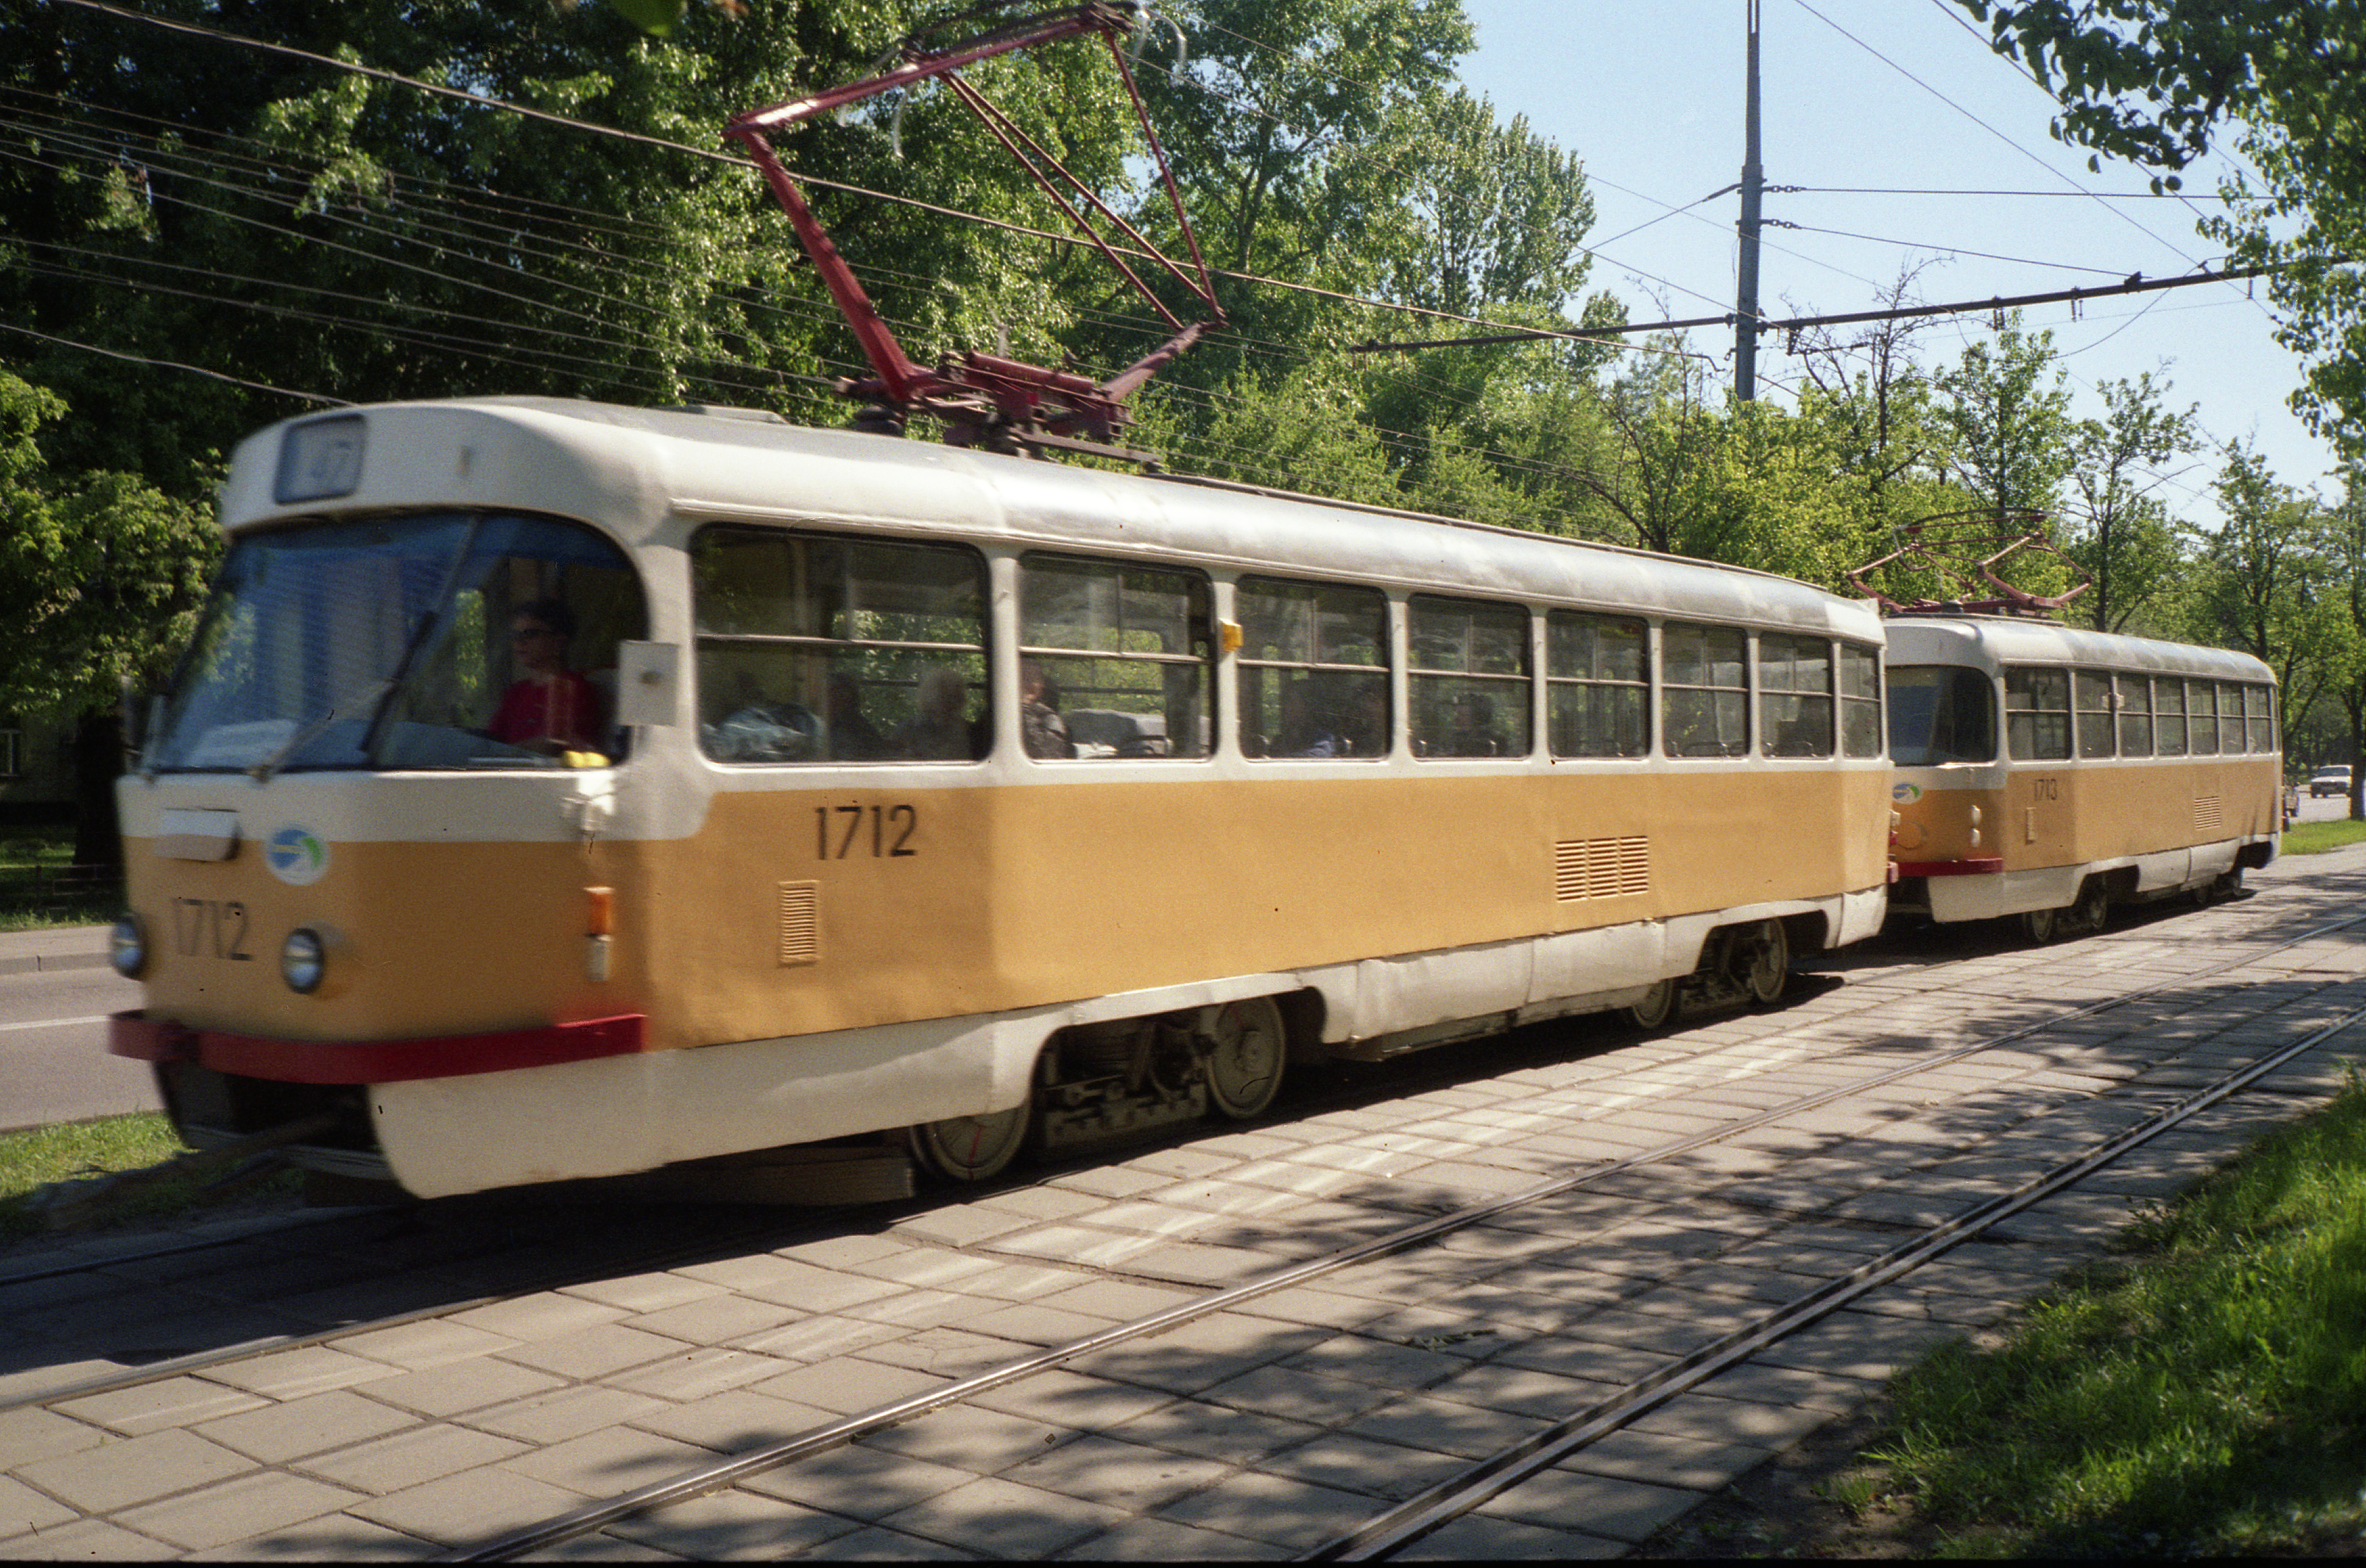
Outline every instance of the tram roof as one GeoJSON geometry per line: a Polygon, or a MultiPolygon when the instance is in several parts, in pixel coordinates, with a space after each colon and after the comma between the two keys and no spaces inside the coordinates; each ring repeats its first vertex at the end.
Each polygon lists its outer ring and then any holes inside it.
{"type": "Polygon", "coordinates": [[[222,526],[230,532],[322,513],[323,501],[276,501],[287,433],[330,420],[361,421],[363,456],[354,489],[324,504],[328,510],[380,512],[414,507],[492,507],[567,514],[601,524],[632,545],[680,540],[682,525],[722,521],[839,526],[1177,559],[1205,567],[1316,575],[1470,594],[1543,599],[1813,628],[1878,642],[1883,627],[1872,605],[1767,571],[1498,526],[1170,476],[1143,477],[860,433],[809,428],[738,411],[644,409],[543,397],[492,397],[362,406],[281,422],[242,443],[222,494],[222,526]]]}
{"type": "Polygon", "coordinates": [[[2248,653],[2080,628],[2048,620],[2010,615],[1908,615],[1893,616],[1887,622],[1891,660],[1895,664],[1935,660],[1995,667],[2006,663],[2062,663],[2226,680],[2275,682],[2270,666],[2248,653]]]}

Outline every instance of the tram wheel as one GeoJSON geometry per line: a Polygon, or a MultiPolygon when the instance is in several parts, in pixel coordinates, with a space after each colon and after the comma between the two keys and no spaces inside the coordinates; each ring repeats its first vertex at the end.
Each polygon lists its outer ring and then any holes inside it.
{"type": "Polygon", "coordinates": [[[1646,1031],[1654,1031],[1664,1025],[1674,1012],[1678,995],[1678,982],[1671,977],[1658,981],[1644,997],[1627,1010],[1629,1018],[1636,1026],[1646,1031]]]}
{"type": "Polygon", "coordinates": [[[2034,944],[2046,945],[2054,942],[2062,931],[2061,917],[2064,911],[2053,908],[2029,910],[2022,917],[2028,939],[2034,944]]]}
{"type": "Polygon", "coordinates": [[[980,1115],[960,1116],[912,1126],[908,1132],[914,1156],[928,1168],[956,1182],[977,1182],[990,1179],[1007,1169],[1024,1147],[1032,1122],[1032,1098],[1015,1107],[980,1115]]]}
{"type": "Polygon", "coordinates": [[[1748,940],[1748,965],[1743,978],[1753,1004],[1769,1006],[1780,999],[1786,987],[1789,957],[1786,931],[1779,919],[1763,920],[1748,940]]]}
{"type": "Polygon", "coordinates": [[[1217,1010],[1206,1062],[1209,1096],[1214,1109],[1226,1119],[1245,1120],[1268,1109],[1278,1092],[1287,1055],[1286,1032],[1279,1010],[1271,998],[1256,998],[1225,1005],[1217,1010]]]}
{"type": "Polygon", "coordinates": [[[2100,879],[2090,880],[2082,887],[2079,897],[2071,908],[2066,923],[2068,930],[2080,937],[2102,932],[2108,920],[2110,905],[2108,891],[2100,879]]]}

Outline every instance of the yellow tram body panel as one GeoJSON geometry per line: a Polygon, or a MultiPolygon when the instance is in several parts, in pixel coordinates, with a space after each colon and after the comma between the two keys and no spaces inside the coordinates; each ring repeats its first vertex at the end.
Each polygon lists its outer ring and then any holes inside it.
{"type": "Polygon", "coordinates": [[[328,874],[302,888],[276,882],[254,849],[215,864],[157,857],[149,840],[130,840],[130,897],[164,936],[148,979],[150,1007],[192,1026],[314,1041],[400,1040],[646,1011],[648,1050],[673,1049],[1027,1008],[1225,976],[1482,944],[1882,885],[1876,825],[1886,808],[1883,773],[1765,770],[1681,775],[1628,774],[1092,783],[933,789],[749,790],[717,794],[700,830],[685,839],[535,843],[330,842],[328,874]],[[321,992],[299,996],[279,980],[267,938],[302,924],[330,927],[341,944],[321,992]],[[1569,896],[1555,875],[1572,845],[1629,843],[1628,881],[1601,896],[1569,896]],[[583,888],[612,887],[617,914],[610,979],[584,979],[583,888]]]}

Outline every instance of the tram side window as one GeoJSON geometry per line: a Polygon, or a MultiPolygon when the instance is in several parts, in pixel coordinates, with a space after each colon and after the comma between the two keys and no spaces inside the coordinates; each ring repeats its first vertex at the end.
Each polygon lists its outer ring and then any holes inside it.
{"type": "Polygon", "coordinates": [[[1211,636],[1208,581],[1201,574],[1032,553],[1020,560],[1020,585],[1022,688],[1031,671],[1042,675],[1041,703],[1060,715],[1065,748],[1056,730],[1023,715],[1022,732],[1029,755],[1091,759],[1209,756],[1211,750],[1211,636]]]}
{"type": "Polygon", "coordinates": [[[2114,755],[2114,698],[2112,677],[2105,673],[2079,670],[2073,674],[2078,753],[2082,759],[2109,758],[2114,755]]]}
{"type": "Polygon", "coordinates": [[[958,547],[715,525],[700,531],[692,547],[702,746],[715,760],[750,764],[972,760],[985,755],[989,743],[985,564],[976,552],[958,547]]]}
{"type": "Polygon", "coordinates": [[[2188,733],[2184,683],[2179,680],[2157,679],[2152,681],[2157,754],[2163,757],[2182,756],[2188,754],[2188,733]]]}
{"type": "Polygon", "coordinates": [[[1641,757],[1648,751],[1648,642],[1646,623],[1557,610],[1548,619],[1547,663],[1549,740],[1556,757],[1641,757]]]}
{"type": "Polygon", "coordinates": [[[1748,753],[1746,636],[1737,628],[1669,622],[1662,632],[1662,746],[1667,756],[1683,758],[1737,757],[1748,753]]]}
{"type": "Polygon", "coordinates": [[[1844,642],[1840,644],[1841,716],[1843,755],[1852,758],[1871,758],[1882,755],[1882,698],[1879,655],[1876,649],[1844,642]]]}
{"type": "Polygon", "coordinates": [[[2219,751],[2216,692],[2213,683],[2206,682],[2190,682],[2188,685],[2188,702],[2190,749],[2194,755],[2209,755],[2219,751]]]}
{"type": "Polygon", "coordinates": [[[1989,676],[1978,669],[1958,665],[1893,665],[1887,671],[1887,706],[1891,760],[1896,766],[1932,766],[1955,762],[1988,762],[1995,760],[1997,747],[1994,693],[1989,676]]]}
{"type": "Polygon", "coordinates": [[[2248,747],[2242,687],[2231,682],[2220,682],[2217,689],[2220,727],[2220,750],[2222,753],[2242,753],[2248,747]]]}
{"type": "Polygon", "coordinates": [[[1430,757],[1526,756],[1531,749],[1529,630],[1527,611],[1518,606],[1415,595],[1408,602],[1410,731],[1414,754],[1430,757]]]}
{"type": "Polygon", "coordinates": [[[2271,689],[2261,685],[2247,685],[2242,688],[2248,721],[2248,749],[2252,753],[2268,753],[2276,750],[2272,720],[2271,689]]]}
{"type": "Polygon", "coordinates": [[[2150,684],[2146,678],[2124,674],[2114,677],[2119,715],[2119,752],[2123,757],[2140,758],[2152,756],[2154,750],[2154,722],[2151,709],[2150,684]]]}
{"type": "Polygon", "coordinates": [[[2069,682],[2065,670],[2020,667],[2007,670],[2005,703],[2009,754],[2015,760],[2067,760],[2071,755],[2069,682]]]}
{"type": "Polygon", "coordinates": [[[1769,633],[1760,636],[1758,667],[1766,755],[1784,758],[1831,757],[1835,751],[1832,660],[1829,641],[1769,633]]]}
{"type": "Polygon", "coordinates": [[[1388,688],[1387,598],[1379,590],[1265,578],[1244,578],[1237,586],[1234,607],[1244,631],[1239,661],[1241,748],[1251,758],[1378,759],[1388,754],[1392,733],[1388,688]]]}

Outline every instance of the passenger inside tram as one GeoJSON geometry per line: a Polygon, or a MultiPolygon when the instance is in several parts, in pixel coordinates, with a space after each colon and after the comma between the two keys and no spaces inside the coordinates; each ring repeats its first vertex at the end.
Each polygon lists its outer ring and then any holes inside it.
{"type": "Polygon", "coordinates": [[[919,680],[916,716],[897,730],[894,743],[902,755],[912,760],[972,760],[985,755],[983,727],[966,717],[967,682],[960,671],[941,665],[925,671],[919,680]]]}

